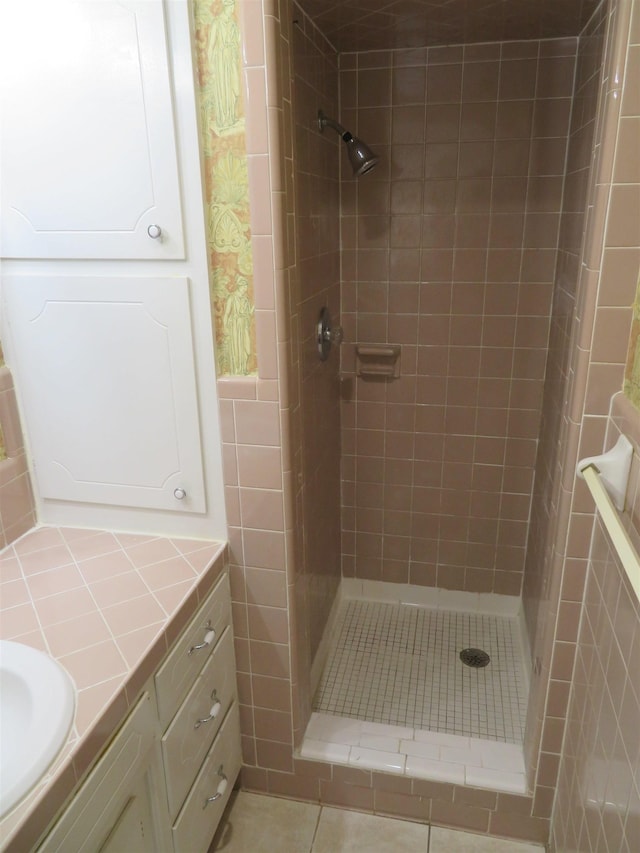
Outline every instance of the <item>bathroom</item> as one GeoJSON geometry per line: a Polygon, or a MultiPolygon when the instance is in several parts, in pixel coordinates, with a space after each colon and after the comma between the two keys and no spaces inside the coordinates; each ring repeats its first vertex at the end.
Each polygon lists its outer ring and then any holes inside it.
{"type": "MultiPolygon", "coordinates": [[[[617,429],[638,442],[637,412],[622,397],[640,255],[637,93],[640,14],[637,2],[539,4],[540,21],[529,21],[520,2],[512,6],[521,28],[514,37],[493,6],[469,20],[446,17],[443,3],[415,4],[430,23],[424,31],[405,4],[368,4],[364,21],[355,22],[358,4],[244,2],[220,4],[219,14],[238,13],[242,31],[248,195],[253,272],[239,249],[237,274],[249,281],[249,347],[225,349],[224,334],[218,334],[220,427],[243,747],[242,789],[553,845],[550,849],[626,849],[638,835],[637,746],[638,682],[630,667],[640,632],[627,613],[624,636],[612,645],[618,598],[602,598],[612,626],[594,652],[584,615],[603,631],[589,558],[594,515],[592,499],[574,475],[577,460],[612,447],[617,429]],[[341,580],[379,582],[458,593],[522,596],[532,667],[524,744],[528,791],[520,793],[377,773],[298,757],[313,702],[314,662],[341,580]],[[586,770],[577,759],[592,742],[613,760],[627,788],[599,802],[581,802],[586,770]],[[337,134],[317,127],[319,108],[366,142],[381,159],[374,172],[353,180],[337,134]],[[356,345],[400,346],[399,376],[384,380],[357,377],[356,345]],[[345,334],[324,363],[317,357],[317,318],[324,305],[345,334]],[[585,720],[584,706],[601,710],[585,720]]],[[[237,138],[228,126],[219,132],[226,153],[237,138]]],[[[627,512],[637,525],[633,472],[627,512]]],[[[204,142],[205,178],[217,161],[204,142]]],[[[225,304],[215,310],[215,331],[224,326],[225,304]]],[[[229,274],[228,256],[217,279],[212,258],[212,283],[229,274]]],[[[628,369],[626,389],[632,401],[633,371],[628,369]]]]}

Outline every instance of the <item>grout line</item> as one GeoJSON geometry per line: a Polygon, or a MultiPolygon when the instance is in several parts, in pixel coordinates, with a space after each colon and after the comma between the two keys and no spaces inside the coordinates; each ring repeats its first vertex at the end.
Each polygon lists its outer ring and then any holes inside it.
{"type": "Polygon", "coordinates": [[[321,818],[324,806],[320,805],[312,838],[311,845],[309,849],[309,853],[313,853],[313,850],[318,832],[321,818]]]}

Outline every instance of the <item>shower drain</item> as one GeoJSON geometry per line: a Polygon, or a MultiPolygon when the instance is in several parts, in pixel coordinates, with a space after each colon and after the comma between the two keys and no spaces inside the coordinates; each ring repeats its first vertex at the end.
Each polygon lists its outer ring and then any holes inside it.
{"type": "Polygon", "coordinates": [[[490,662],[490,657],[484,650],[476,648],[468,648],[462,650],[459,656],[461,661],[467,666],[474,668],[479,668],[486,667],[490,662]]]}

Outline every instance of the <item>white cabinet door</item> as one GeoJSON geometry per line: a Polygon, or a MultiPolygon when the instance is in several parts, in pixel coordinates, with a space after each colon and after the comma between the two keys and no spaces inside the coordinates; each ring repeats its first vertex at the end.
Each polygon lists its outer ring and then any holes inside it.
{"type": "Polygon", "coordinates": [[[171,849],[168,818],[165,807],[161,764],[157,748],[156,721],[153,710],[153,699],[146,691],[130,715],[82,786],[38,849],[38,853],[83,853],[164,853],[171,849]]]}
{"type": "Polygon", "coordinates": [[[179,185],[163,0],[59,0],[33,3],[16,0],[0,4],[0,69],[2,140],[0,152],[2,225],[0,233],[2,256],[9,258],[184,258],[179,185]]]}
{"type": "Polygon", "coordinates": [[[116,277],[28,276],[6,275],[4,285],[18,388],[40,493],[44,498],[196,512],[205,512],[204,486],[189,301],[189,281],[185,278],[120,276],[116,277]]]}
{"type": "Polygon", "coordinates": [[[146,853],[156,853],[154,825],[146,778],[143,778],[131,793],[131,796],[116,822],[105,843],[100,848],[100,853],[146,853]]]}

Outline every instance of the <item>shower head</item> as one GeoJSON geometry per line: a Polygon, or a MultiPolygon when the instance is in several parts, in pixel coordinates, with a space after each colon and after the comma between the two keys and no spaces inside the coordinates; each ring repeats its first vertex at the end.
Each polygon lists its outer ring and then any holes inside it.
{"type": "Polygon", "coordinates": [[[347,147],[347,151],[350,163],[352,167],[354,176],[358,177],[365,174],[373,169],[377,164],[379,159],[364,142],[354,136],[336,121],[326,116],[321,109],[318,112],[318,125],[320,132],[324,132],[325,127],[329,126],[339,134],[347,147]]]}

